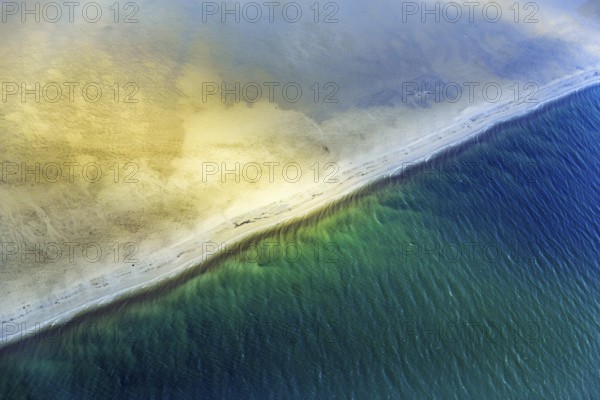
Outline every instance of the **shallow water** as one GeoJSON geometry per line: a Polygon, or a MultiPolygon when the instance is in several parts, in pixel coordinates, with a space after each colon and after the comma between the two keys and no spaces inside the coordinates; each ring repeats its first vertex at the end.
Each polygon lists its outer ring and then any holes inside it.
{"type": "Polygon", "coordinates": [[[600,157],[600,87],[574,94],[538,112],[493,129],[472,143],[369,191],[301,226],[283,228],[223,262],[215,269],[166,291],[82,318],[67,327],[29,339],[0,353],[0,392],[3,398],[119,398],[128,399],[177,398],[254,399],[309,398],[600,398],[600,264],[597,250],[600,246],[600,157]]]}

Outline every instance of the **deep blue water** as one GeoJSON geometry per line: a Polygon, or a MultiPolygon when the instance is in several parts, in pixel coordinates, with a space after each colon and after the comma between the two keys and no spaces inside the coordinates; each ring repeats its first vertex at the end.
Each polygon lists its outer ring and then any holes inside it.
{"type": "Polygon", "coordinates": [[[398,178],[377,186],[299,226],[282,228],[252,245],[246,252],[225,260],[211,271],[154,294],[81,318],[68,326],[28,340],[0,352],[0,397],[10,399],[143,399],[162,398],[185,399],[356,399],[441,398],[445,399],[600,398],[600,87],[575,94],[528,116],[496,127],[476,140],[398,178]]]}

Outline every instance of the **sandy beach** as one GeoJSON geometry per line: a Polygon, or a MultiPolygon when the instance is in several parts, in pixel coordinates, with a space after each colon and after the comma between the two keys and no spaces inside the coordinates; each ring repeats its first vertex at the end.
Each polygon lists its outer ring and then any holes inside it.
{"type": "Polygon", "coordinates": [[[225,217],[206,220],[179,233],[158,235],[145,242],[140,242],[140,260],[120,268],[104,268],[98,263],[93,285],[87,284],[92,274],[79,277],[80,285],[67,285],[61,290],[55,290],[48,296],[5,296],[0,314],[2,324],[0,347],[38,333],[46,328],[65,323],[76,316],[123,298],[134,296],[174,278],[192,269],[200,274],[209,261],[220,255],[214,245],[229,248],[260,233],[272,230],[328,207],[368,184],[401,173],[404,167],[425,161],[473,138],[495,125],[527,114],[549,103],[583,88],[600,83],[600,69],[593,67],[540,87],[535,103],[502,102],[494,104],[480,103],[467,108],[446,122],[441,129],[434,130],[416,118],[411,133],[389,146],[384,143],[356,157],[347,156],[335,160],[339,169],[336,175],[337,182],[311,182],[294,186],[295,191],[281,192],[281,187],[270,188],[278,196],[260,196],[265,193],[258,190],[252,194],[263,199],[257,202],[251,198],[242,206],[231,207],[225,217]]]}
{"type": "Polygon", "coordinates": [[[402,3],[385,0],[365,10],[359,3],[340,6],[334,23],[325,23],[312,12],[310,2],[302,2],[304,19],[292,23],[288,19],[233,22],[208,14],[195,2],[142,0],[137,23],[116,22],[110,8],[113,3],[102,0],[98,3],[106,12],[101,20],[91,23],[84,18],[38,23],[11,16],[0,27],[4,41],[0,49],[1,110],[0,239],[0,347],[105,305],[202,271],[241,242],[312,216],[377,181],[401,173],[403,169],[449,150],[497,124],[528,113],[551,101],[598,82],[598,22],[584,9],[570,5],[547,4],[526,21],[509,0],[497,2],[505,10],[500,21],[479,13],[477,17],[424,22],[421,15],[407,15],[402,3]]]}

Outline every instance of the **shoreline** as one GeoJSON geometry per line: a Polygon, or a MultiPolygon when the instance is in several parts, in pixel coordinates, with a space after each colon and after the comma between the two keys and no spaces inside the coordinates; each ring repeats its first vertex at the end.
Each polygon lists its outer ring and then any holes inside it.
{"type": "MultiPolygon", "coordinates": [[[[47,330],[61,326],[74,319],[115,303],[139,296],[150,290],[156,290],[188,275],[199,275],[227,255],[221,250],[210,254],[204,253],[201,244],[212,242],[228,247],[247,242],[261,235],[267,234],[282,226],[292,224],[315,215],[335,204],[341,203],[348,197],[373,185],[400,174],[408,167],[413,167],[425,163],[473,140],[493,128],[532,113],[561,99],[593,86],[600,84],[600,69],[591,68],[551,82],[539,89],[537,103],[503,103],[476,107],[474,111],[462,113],[445,128],[423,136],[376,158],[361,157],[350,161],[340,175],[340,181],[334,186],[315,185],[312,191],[306,195],[274,203],[266,207],[255,209],[237,216],[233,220],[245,222],[234,227],[220,225],[202,234],[207,240],[195,237],[180,241],[167,249],[161,249],[153,255],[157,265],[153,270],[164,267],[164,271],[154,275],[141,273],[135,276],[139,281],[133,284],[127,282],[107,295],[88,299],[81,304],[61,312],[61,307],[38,309],[21,320],[21,316],[7,313],[7,317],[14,317],[2,323],[17,324],[22,331],[6,333],[3,326],[0,336],[0,350],[47,330]]],[[[87,293],[77,292],[71,296],[84,300],[87,293]]],[[[117,279],[111,275],[110,279],[117,279]]]]}

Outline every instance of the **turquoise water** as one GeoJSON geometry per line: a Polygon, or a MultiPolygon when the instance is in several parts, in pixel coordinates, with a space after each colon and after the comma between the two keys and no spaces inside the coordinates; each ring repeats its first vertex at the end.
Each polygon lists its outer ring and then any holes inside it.
{"type": "Polygon", "coordinates": [[[27,340],[0,352],[0,397],[9,399],[170,399],[278,399],[493,398],[600,398],[600,219],[600,88],[593,88],[573,95],[527,117],[497,127],[472,143],[394,180],[385,182],[306,223],[273,233],[204,274],[143,299],[133,300],[77,320],[68,326],[27,340]]]}

